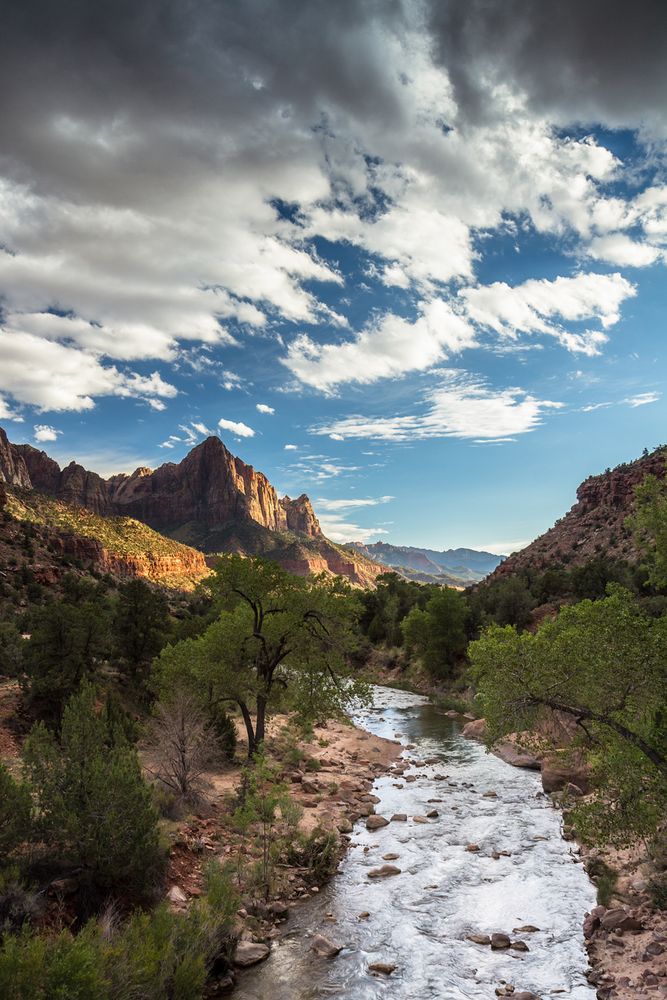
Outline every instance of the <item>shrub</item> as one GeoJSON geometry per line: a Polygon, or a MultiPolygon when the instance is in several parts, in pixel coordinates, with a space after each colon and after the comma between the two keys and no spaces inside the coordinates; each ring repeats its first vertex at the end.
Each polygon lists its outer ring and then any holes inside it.
{"type": "Polygon", "coordinates": [[[96,713],[94,688],[86,686],[67,703],[59,740],[40,723],[34,727],[24,747],[24,763],[39,809],[38,829],[45,844],[62,859],[82,869],[85,887],[94,902],[116,890],[141,896],[153,886],[161,869],[162,857],[158,845],[157,815],[149,788],[142,778],[136,751],[119,727],[110,725],[105,713],[96,713]]]}
{"type": "Polygon", "coordinates": [[[29,789],[24,785],[19,783],[14,780],[5,766],[0,762],[0,868],[11,861],[11,856],[22,843],[28,838],[30,830],[30,821],[31,801],[29,789]]]}

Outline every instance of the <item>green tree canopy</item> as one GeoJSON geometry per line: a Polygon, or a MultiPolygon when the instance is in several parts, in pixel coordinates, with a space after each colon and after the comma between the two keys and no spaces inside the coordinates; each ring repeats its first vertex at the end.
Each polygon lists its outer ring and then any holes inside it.
{"type": "Polygon", "coordinates": [[[438,590],[428,601],[424,609],[416,607],[403,619],[401,626],[407,648],[418,653],[431,674],[442,677],[449,675],[458,658],[466,651],[466,624],[468,613],[468,606],[464,595],[452,588],[445,587],[438,590]]]}
{"type": "Polygon", "coordinates": [[[601,782],[601,800],[589,813],[593,826],[611,837],[654,828],[658,812],[667,804],[667,730],[665,726],[665,693],[667,689],[667,618],[646,618],[631,593],[613,585],[609,597],[562,608],[555,620],[544,622],[536,633],[518,633],[514,626],[491,625],[477,642],[471,643],[469,650],[473,673],[491,741],[511,732],[538,729],[541,721],[552,712],[564,712],[578,722],[584,741],[592,748],[592,758],[601,782]]]}
{"type": "Polygon", "coordinates": [[[164,687],[187,683],[204,692],[211,706],[224,701],[235,702],[241,710],[247,733],[249,755],[253,755],[264,739],[267,714],[279,704],[296,708],[310,718],[340,710],[362,692],[362,685],[348,678],[347,657],[356,642],[357,600],[347,583],[334,577],[300,578],[268,561],[231,556],[220,560],[211,585],[219,611],[213,623],[199,636],[164,648],[157,662],[158,682],[164,687]]]}
{"type": "Polygon", "coordinates": [[[130,581],[119,588],[118,603],[113,622],[113,636],[115,652],[128,666],[130,677],[135,681],[142,680],[147,672],[151,661],[160,651],[165,643],[169,627],[169,610],[165,595],[138,579],[130,581]]]}
{"type": "Polygon", "coordinates": [[[636,502],[634,516],[628,519],[629,526],[634,530],[635,539],[643,552],[648,571],[648,582],[657,589],[667,588],[667,480],[649,474],[635,490],[636,502]]]}

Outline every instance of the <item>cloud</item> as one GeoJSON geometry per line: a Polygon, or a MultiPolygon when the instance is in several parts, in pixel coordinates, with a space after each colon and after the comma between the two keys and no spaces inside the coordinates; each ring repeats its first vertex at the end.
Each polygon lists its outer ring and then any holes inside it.
{"type": "Polygon", "coordinates": [[[439,298],[423,305],[421,314],[412,322],[391,313],[384,314],[351,340],[333,344],[318,344],[306,335],[300,335],[289,346],[287,354],[282,360],[299,381],[329,394],[340,384],[352,382],[367,384],[383,378],[400,376],[408,372],[424,370],[475,343],[473,331],[466,321],[454,313],[450,305],[439,298]]]}
{"type": "Polygon", "coordinates": [[[610,274],[582,273],[571,277],[559,277],[554,280],[532,279],[513,287],[503,282],[463,290],[460,295],[470,320],[497,333],[503,338],[515,341],[520,333],[532,334],[541,333],[555,337],[568,350],[589,355],[596,355],[607,338],[605,331],[619,321],[622,301],[636,294],[635,287],[619,273],[610,274]],[[563,322],[577,322],[598,320],[603,330],[572,331],[564,328],[563,322]]]}
{"type": "Polygon", "coordinates": [[[661,393],[653,391],[638,394],[624,399],[623,402],[633,408],[658,402],[661,397],[661,393]]]}
{"type": "Polygon", "coordinates": [[[63,432],[49,425],[39,424],[34,426],[34,439],[39,442],[52,442],[57,440],[58,435],[62,434],[63,432]]]}
{"type": "Polygon", "coordinates": [[[264,414],[271,415],[275,414],[275,409],[267,404],[260,403],[256,404],[256,409],[259,413],[264,414]]]}
{"type": "Polygon", "coordinates": [[[663,255],[659,248],[646,243],[639,242],[622,233],[613,233],[608,235],[595,237],[589,245],[587,251],[591,257],[619,266],[644,267],[651,265],[663,255]]]}
{"type": "Polygon", "coordinates": [[[426,393],[424,399],[426,406],[420,414],[402,414],[386,417],[367,417],[355,415],[340,419],[331,424],[311,427],[311,432],[320,435],[339,434],[345,438],[373,439],[395,441],[411,441],[419,439],[451,437],[491,443],[513,438],[517,435],[532,431],[542,423],[544,412],[563,407],[562,403],[539,399],[519,388],[498,389],[490,387],[480,379],[454,370],[447,374],[441,385],[426,393]]]}
{"type": "Polygon", "coordinates": [[[317,515],[324,534],[334,542],[343,543],[354,541],[368,542],[380,536],[388,534],[387,530],[381,527],[363,527],[352,521],[346,520],[344,515],[331,514],[317,515]]]}
{"type": "Polygon", "coordinates": [[[23,416],[17,411],[13,410],[0,395],[0,419],[5,420],[10,420],[16,422],[23,422],[24,420],[23,416]]]}
{"type": "Polygon", "coordinates": [[[285,444],[284,446],[284,450],[287,451],[294,451],[298,450],[298,446],[294,444],[285,444]]]}
{"type": "Polygon", "coordinates": [[[121,371],[114,366],[105,366],[95,357],[71,347],[43,339],[27,332],[8,332],[0,329],[0,390],[10,394],[16,401],[34,406],[38,411],[84,411],[93,409],[95,396],[118,396],[161,404],[162,399],[173,399],[177,394],[177,389],[155,372],[147,377],[131,371],[121,371]]]}
{"type": "Polygon", "coordinates": [[[325,511],[332,512],[375,506],[389,502],[396,498],[392,496],[389,495],[376,498],[370,498],[332,499],[318,498],[316,502],[317,508],[325,511]]]}
{"type": "Polygon", "coordinates": [[[255,431],[245,423],[234,421],[224,418],[220,418],[217,425],[223,430],[227,430],[236,435],[243,438],[255,436],[255,431]]]}

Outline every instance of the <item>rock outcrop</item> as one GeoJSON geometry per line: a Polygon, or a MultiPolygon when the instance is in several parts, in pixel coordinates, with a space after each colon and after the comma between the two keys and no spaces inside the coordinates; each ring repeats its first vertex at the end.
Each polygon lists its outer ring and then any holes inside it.
{"type": "Polygon", "coordinates": [[[296,574],[325,572],[345,576],[357,585],[368,586],[385,568],[360,554],[337,546],[324,537],[308,496],[280,498],[266,476],[230,453],[218,437],[210,437],[196,447],[179,463],[167,463],[154,470],[144,467],[106,479],[74,462],[63,469],[44,452],[29,445],[12,445],[0,429],[0,481],[54,497],[74,507],[84,508],[104,517],[119,515],[141,521],[160,533],[208,553],[232,552],[269,556],[296,574]]]}
{"type": "Polygon", "coordinates": [[[633,462],[624,464],[597,476],[591,476],[580,485],[577,491],[577,503],[548,531],[522,550],[513,554],[498,566],[486,582],[490,582],[528,570],[539,572],[564,564],[569,568],[586,563],[599,556],[635,561],[640,557],[633,543],[632,535],[625,522],[634,509],[635,488],[649,474],[664,479],[666,470],[666,450],[661,448],[633,462]]]}

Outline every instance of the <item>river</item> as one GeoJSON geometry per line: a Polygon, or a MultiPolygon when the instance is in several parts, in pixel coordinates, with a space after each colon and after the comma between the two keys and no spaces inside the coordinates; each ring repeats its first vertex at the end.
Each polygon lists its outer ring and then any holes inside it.
{"type": "Polygon", "coordinates": [[[495,1000],[495,990],[505,982],[543,998],[558,996],[579,1000],[591,1000],[596,994],[586,981],[587,962],[581,928],[584,913],[595,905],[595,893],[572,844],[561,839],[561,816],[542,795],[539,774],[511,767],[461,735],[458,723],[438,713],[425,697],[385,688],[376,688],[374,707],[355,716],[356,724],[375,734],[413,745],[403,756],[416,762],[406,773],[419,776],[412,783],[398,776],[384,776],[375,782],[376,812],[388,818],[397,813],[420,816],[435,808],[439,815],[427,823],[393,822],[372,834],[358,823],[338,875],[319,894],[296,909],[267,962],[242,974],[234,1000],[312,1000],[331,996],[347,1000],[428,1000],[495,1000]],[[468,941],[466,935],[504,932],[528,945],[529,951],[497,950],[468,941]],[[320,933],[344,948],[333,960],[317,957],[310,948],[308,937],[320,933]],[[384,854],[396,854],[401,874],[371,881],[367,872],[382,864],[384,854]],[[367,970],[372,961],[396,964],[393,975],[377,977],[367,970]],[[523,924],[540,928],[534,933],[512,933],[523,924]],[[470,842],[479,845],[478,853],[465,852],[470,842]],[[438,763],[423,765],[418,760],[438,757],[438,763]],[[493,860],[492,851],[510,853],[493,860]],[[496,791],[496,799],[483,793],[496,791]]]}

